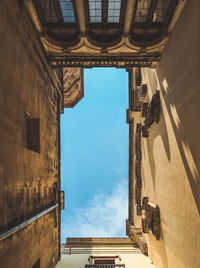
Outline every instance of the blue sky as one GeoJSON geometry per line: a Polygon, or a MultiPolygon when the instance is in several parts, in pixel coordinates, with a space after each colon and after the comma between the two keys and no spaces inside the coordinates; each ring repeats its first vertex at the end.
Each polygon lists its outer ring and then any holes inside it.
{"type": "Polygon", "coordinates": [[[125,236],[125,221],[128,211],[127,207],[128,199],[128,126],[126,123],[126,110],[128,107],[128,74],[125,69],[105,68],[84,69],[84,98],[72,109],[65,109],[64,113],[61,117],[61,174],[62,188],[65,192],[65,209],[62,213],[62,221],[61,243],[65,242],[66,237],[115,236],[125,236]]]}

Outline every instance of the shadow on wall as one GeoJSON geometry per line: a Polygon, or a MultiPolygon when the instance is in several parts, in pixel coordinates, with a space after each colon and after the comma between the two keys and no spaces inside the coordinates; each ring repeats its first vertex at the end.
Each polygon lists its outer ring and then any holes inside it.
{"type": "Polygon", "coordinates": [[[185,169],[188,178],[199,215],[200,215],[200,162],[200,126],[199,122],[200,108],[199,102],[200,96],[199,83],[200,85],[200,69],[199,60],[200,54],[199,45],[200,39],[199,34],[199,13],[200,1],[197,0],[187,1],[187,2],[174,31],[171,36],[163,54],[163,58],[157,68],[158,77],[161,87],[161,91],[165,100],[166,106],[173,129],[185,169]],[[198,25],[197,28],[193,25],[198,25]]]}
{"type": "MultiPolygon", "coordinates": [[[[151,139],[147,139],[147,145],[148,151],[147,149],[149,159],[151,172],[154,189],[155,189],[156,169],[156,163],[154,157],[153,151],[154,145],[154,141],[158,136],[161,137],[164,147],[168,160],[169,162],[171,159],[170,150],[169,139],[168,135],[166,122],[163,111],[162,106],[161,104],[161,110],[160,119],[158,127],[154,128],[149,132],[151,136],[151,139]],[[152,132],[152,136],[151,134],[152,132]]],[[[156,73],[154,72],[151,71],[153,70],[146,69],[147,78],[148,76],[149,78],[149,84],[151,92],[152,90],[152,95],[154,94],[153,89],[155,92],[155,90],[160,88],[160,86],[158,83],[158,79],[156,79],[156,73]]],[[[150,99],[147,101],[150,102],[150,99]]]]}
{"type": "MultiPolygon", "coordinates": [[[[147,70],[147,76],[149,77],[150,84],[153,80],[153,84],[150,85],[150,89],[160,89],[164,100],[170,121],[172,125],[173,129],[182,159],[189,181],[199,214],[200,214],[200,173],[200,159],[199,155],[200,149],[200,143],[199,139],[200,135],[200,126],[198,125],[200,112],[199,100],[200,98],[200,92],[197,87],[195,79],[186,80],[184,75],[179,75],[178,77],[172,72],[172,77],[168,76],[168,82],[166,78],[159,84],[159,80],[155,78],[156,72],[152,72],[151,70],[147,70]],[[157,83],[154,81],[157,80],[157,83]]],[[[153,128],[150,132],[153,139],[147,139],[148,154],[149,158],[152,177],[154,189],[155,189],[156,165],[153,153],[154,141],[159,135],[161,137],[168,160],[171,160],[169,140],[165,118],[161,106],[161,118],[158,128],[153,128]]],[[[192,73],[194,74],[197,70],[192,73]]]]}
{"type": "MultiPolygon", "coordinates": [[[[192,83],[184,86],[185,80],[183,76],[177,83],[173,83],[169,77],[168,81],[164,79],[161,86],[161,90],[164,98],[169,100],[165,102],[170,119],[174,132],[179,149],[185,169],[193,194],[199,214],[200,214],[200,176],[199,178],[200,170],[200,159],[199,155],[200,149],[200,143],[199,139],[200,135],[200,125],[198,124],[199,120],[200,108],[198,100],[200,99],[200,91],[198,90],[195,91],[192,83]],[[180,91],[182,88],[182,94],[181,98],[177,93],[178,89],[174,90],[173,89],[174,86],[179,87],[180,91]],[[171,93],[167,94],[168,90],[171,93]]],[[[194,84],[197,81],[193,81],[194,84]]]]}

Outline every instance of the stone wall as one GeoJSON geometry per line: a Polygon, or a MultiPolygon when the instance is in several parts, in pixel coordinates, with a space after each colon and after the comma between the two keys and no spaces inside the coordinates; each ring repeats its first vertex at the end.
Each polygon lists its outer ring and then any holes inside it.
{"type": "MultiPolygon", "coordinates": [[[[57,202],[60,189],[60,132],[59,128],[60,94],[61,84],[55,71],[50,68],[25,6],[21,10],[17,0],[1,0],[0,15],[1,19],[0,30],[1,49],[0,54],[1,64],[0,69],[0,146],[1,150],[0,159],[0,232],[3,233],[34,216],[57,202]],[[27,135],[32,139],[37,134],[34,130],[27,132],[27,120],[39,117],[39,152],[27,148],[27,135]]],[[[53,267],[59,258],[60,236],[60,213],[58,207],[48,214],[12,236],[0,242],[0,259],[2,268],[17,267],[21,268],[25,267],[30,268],[40,259],[40,267],[53,267]]]]}
{"type": "MultiPolygon", "coordinates": [[[[142,137],[142,197],[147,196],[150,202],[159,206],[160,212],[161,232],[159,241],[150,232],[144,235],[147,241],[150,256],[156,268],[195,268],[200,266],[200,236],[199,230],[200,220],[199,216],[200,212],[200,160],[199,156],[200,148],[200,141],[199,143],[200,131],[199,121],[200,107],[199,103],[200,93],[199,87],[200,81],[200,64],[199,66],[200,52],[199,48],[200,40],[199,36],[200,30],[200,2],[196,0],[187,1],[187,2],[164,51],[161,61],[155,71],[154,69],[142,69],[142,82],[147,84],[147,96],[145,101],[149,102],[156,90],[159,90],[161,102],[161,112],[159,122],[150,128],[147,138],[142,137]]],[[[136,227],[141,227],[141,216],[137,216],[135,212],[134,219],[134,223],[136,227]]],[[[135,113],[135,123],[144,123],[140,113],[135,113]]]]}
{"type": "MultiPolygon", "coordinates": [[[[76,268],[85,267],[85,265],[94,264],[94,258],[101,258],[105,260],[107,258],[114,258],[116,266],[118,264],[125,265],[125,268],[139,267],[146,268],[154,268],[154,265],[152,265],[151,260],[146,256],[142,254],[139,248],[131,245],[122,245],[118,244],[114,245],[115,244],[109,245],[110,244],[104,245],[91,245],[71,246],[67,245],[62,245],[62,255],[61,260],[57,263],[56,268],[66,268],[64,267],[76,268]]],[[[103,267],[109,267],[109,264],[108,264],[103,267]]]]}

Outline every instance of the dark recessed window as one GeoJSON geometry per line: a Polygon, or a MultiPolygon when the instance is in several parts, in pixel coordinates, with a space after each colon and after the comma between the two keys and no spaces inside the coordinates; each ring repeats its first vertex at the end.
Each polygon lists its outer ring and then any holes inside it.
{"type": "Polygon", "coordinates": [[[72,2],[71,0],[59,0],[60,2],[60,4],[63,16],[64,22],[73,23],[75,22],[75,18],[74,13],[72,2]]]}
{"type": "Polygon", "coordinates": [[[100,260],[95,260],[95,264],[115,264],[115,260],[113,259],[104,259],[100,260]]]}
{"type": "Polygon", "coordinates": [[[89,4],[90,18],[90,22],[93,23],[101,23],[102,21],[102,1],[100,0],[89,0],[89,4]]]}
{"type": "Polygon", "coordinates": [[[40,119],[38,118],[28,118],[26,122],[26,126],[27,144],[27,148],[38,153],[40,153],[40,119]]]}
{"type": "Polygon", "coordinates": [[[169,0],[161,0],[163,1],[159,1],[157,4],[157,6],[154,13],[153,18],[153,22],[163,22],[164,20],[164,18],[166,14],[167,9],[168,9],[170,2],[169,0]]]}
{"type": "Polygon", "coordinates": [[[108,3],[108,22],[111,23],[118,23],[119,21],[120,16],[121,0],[109,0],[108,3]]]}
{"type": "Polygon", "coordinates": [[[33,268],[40,268],[40,259],[38,259],[36,263],[31,267],[33,268]]]}
{"type": "Polygon", "coordinates": [[[149,8],[151,0],[139,0],[138,3],[136,13],[135,22],[144,22],[146,21],[149,8]]]}

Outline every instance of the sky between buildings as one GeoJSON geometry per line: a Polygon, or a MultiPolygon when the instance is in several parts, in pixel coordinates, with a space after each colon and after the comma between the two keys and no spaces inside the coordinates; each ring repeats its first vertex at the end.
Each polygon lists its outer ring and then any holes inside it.
{"type": "Polygon", "coordinates": [[[128,126],[126,123],[126,110],[128,107],[128,74],[125,69],[105,68],[84,69],[84,98],[72,109],[65,109],[64,113],[61,117],[61,174],[62,188],[65,192],[65,209],[62,213],[61,228],[61,242],[65,243],[66,237],[89,237],[96,236],[100,237],[115,236],[125,236],[125,221],[128,216],[128,126]]]}

